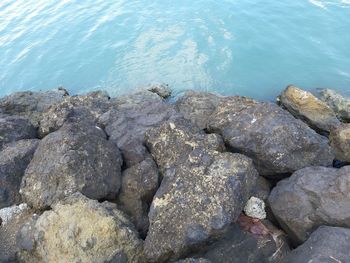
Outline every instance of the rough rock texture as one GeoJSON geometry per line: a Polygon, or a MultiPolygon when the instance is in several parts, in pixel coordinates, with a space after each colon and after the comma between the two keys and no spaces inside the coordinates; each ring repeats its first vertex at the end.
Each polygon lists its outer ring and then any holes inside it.
{"type": "Polygon", "coordinates": [[[36,139],[30,140],[21,140],[9,145],[3,149],[0,153],[0,208],[1,208],[17,204],[21,201],[21,197],[19,193],[21,183],[24,172],[30,162],[37,147],[40,141],[36,139]]]}
{"type": "Polygon", "coordinates": [[[28,263],[58,263],[75,262],[88,263],[92,262],[96,263],[115,262],[143,262],[142,251],[142,242],[133,226],[123,214],[123,213],[116,209],[115,204],[106,202],[102,203],[87,198],[79,194],[70,197],[53,206],[53,210],[44,212],[39,218],[35,219],[24,225],[18,235],[17,240],[18,245],[21,249],[20,256],[21,261],[28,263]]]}
{"type": "Polygon", "coordinates": [[[175,260],[185,256],[190,250],[195,249],[210,240],[220,237],[226,230],[230,223],[237,219],[254,186],[257,174],[250,159],[240,154],[222,153],[215,150],[222,148],[217,136],[193,133],[194,129],[184,125],[180,122],[167,122],[147,132],[146,140],[152,154],[163,174],[164,178],[153,200],[149,214],[150,224],[149,231],[145,241],[145,254],[150,262],[163,262],[169,259],[175,260]]]}
{"type": "Polygon", "coordinates": [[[255,188],[254,187],[252,195],[264,201],[266,201],[267,200],[270,193],[271,185],[271,183],[265,178],[261,176],[258,176],[255,188]]]}
{"type": "Polygon", "coordinates": [[[177,263],[210,263],[212,262],[208,260],[203,258],[188,258],[174,262],[177,263]]]}
{"type": "Polygon", "coordinates": [[[269,198],[269,202],[273,212],[282,227],[293,241],[297,244],[305,241],[308,237],[318,226],[324,225],[350,227],[350,165],[340,169],[320,167],[311,167],[300,170],[294,173],[290,178],[280,181],[272,191],[269,198]]]}
{"type": "Polygon", "coordinates": [[[329,107],[331,107],[338,117],[341,120],[345,122],[350,122],[350,99],[345,97],[333,90],[329,89],[322,89],[320,92],[320,98],[327,103],[329,107]]]}
{"type": "Polygon", "coordinates": [[[0,150],[3,148],[5,144],[14,142],[23,139],[29,139],[36,138],[36,130],[32,124],[25,118],[17,116],[9,116],[0,114],[0,150]]]}
{"type": "Polygon", "coordinates": [[[120,204],[120,209],[127,213],[131,218],[138,231],[145,237],[148,230],[149,223],[148,216],[148,211],[154,195],[158,188],[159,184],[159,176],[157,166],[151,157],[125,170],[122,175],[122,182],[120,192],[118,196],[118,204],[120,204]]]}
{"type": "Polygon", "coordinates": [[[264,219],[266,218],[265,205],[264,201],[256,197],[252,196],[248,201],[245,206],[244,209],[245,214],[248,216],[259,219],[264,219]]]}
{"type": "Polygon", "coordinates": [[[279,98],[282,105],[297,118],[303,120],[307,123],[312,127],[320,131],[325,131],[329,132],[333,128],[340,124],[339,120],[338,120],[334,111],[324,102],[319,99],[309,92],[300,89],[294,86],[290,85],[283,91],[279,98]]]}
{"type": "Polygon", "coordinates": [[[219,104],[221,99],[224,98],[213,94],[205,92],[188,91],[176,101],[176,105],[179,111],[184,117],[186,119],[197,125],[199,128],[204,129],[207,127],[208,117],[214,112],[216,108],[219,104]]]}
{"type": "Polygon", "coordinates": [[[171,96],[172,92],[172,91],[169,86],[170,85],[164,84],[153,84],[149,86],[148,85],[147,90],[156,94],[164,99],[165,99],[171,96]]]}
{"type": "Polygon", "coordinates": [[[326,166],[331,166],[334,158],[332,150],[328,145],[328,139],[318,134],[301,121],[294,118],[291,114],[272,103],[260,103],[244,97],[232,97],[220,103],[215,112],[210,116],[208,126],[209,131],[218,133],[222,135],[226,143],[234,150],[242,153],[252,158],[260,174],[273,176],[279,174],[290,173],[305,167],[321,165],[326,166]]]}
{"type": "Polygon", "coordinates": [[[346,162],[350,162],[350,124],[341,124],[341,125],[331,131],[329,138],[330,140],[330,144],[334,151],[335,155],[338,160],[346,162]]]}
{"type": "Polygon", "coordinates": [[[349,254],[350,248],[350,229],[337,227],[321,226],[317,230],[313,232],[308,240],[303,244],[294,250],[289,254],[287,258],[286,263],[307,263],[311,262],[324,263],[346,263],[350,262],[350,258],[349,254]]]}
{"type": "Polygon", "coordinates": [[[62,88],[40,92],[30,92],[32,91],[14,93],[1,99],[0,100],[0,112],[12,115],[18,115],[23,116],[28,118],[33,125],[37,127],[40,120],[43,112],[47,111],[50,106],[61,101],[64,97],[68,95],[68,92],[62,88]]]}
{"type": "Polygon", "coordinates": [[[120,187],[121,168],[122,160],[117,147],[111,142],[107,141],[104,132],[90,123],[67,123],[59,130],[48,135],[41,141],[37,150],[32,160],[27,169],[23,178],[20,192],[23,198],[27,203],[36,208],[44,208],[72,193],[78,191],[93,199],[100,199],[104,198],[111,199],[115,198],[120,187]]]}

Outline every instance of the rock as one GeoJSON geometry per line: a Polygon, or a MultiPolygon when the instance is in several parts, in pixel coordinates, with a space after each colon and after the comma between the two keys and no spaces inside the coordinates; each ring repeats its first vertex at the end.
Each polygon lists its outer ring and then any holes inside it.
{"type": "Polygon", "coordinates": [[[17,116],[13,116],[1,115],[0,113],[0,150],[3,148],[5,144],[11,143],[19,140],[26,139],[31,139],[36,138],[36,130],[32,124],[25,118],[17,116]]]}
{"type": "Polygon", "coordinates": [[[254,189],[252,195],[266,202],[270,193],[271,185],[271,184],[268,180],[261,176],[258,176],[255,188],[254,189]]]}
{"type": "Polygon", "coordinates": [[[349,262],[350,240],[350,229],[337,227],[321,226],[317,230],[313,232],[308,240],[303,244],[291,252],[287,258],[285,263],[298,263],[317,262],[321,263],[325,262],[342,262],[346,263],[349,262]]]}
{"type": "Polygon", "coordinates": [[[266,218],[265,205],[264,201],[260,199],[253,196],[248,200],[244,208],[244,211],[247,216],[259,219],[264,219],[266,218]]]}
{"type": "Polygon", "coordinates": [[[165,99],[171,96],[172,92],[172,91],[169,86],[170,85],[164,84],[154,84],[147,87],[147,90],[151,92],[156,94],[162,98],[165,99]]]}
{"type": "Polygon", "coordinates": [[[61,88],[56,89],[47,91],[39,92],[30,92],[32,91],[14,93],[1,99],[0,102],[0,111],[6,114],[13,115],[19,115],[28,118],[33,125],[37,127],[40,120],[43,112],[47,111],[50,106],[61,101],[68,93],[65,89],[61,88]]]}
{"type": "Polygon", "coordinates": [[[295,244],[299,244],[305,241],[316,228],[322,225],[350,227],[350,165],[340,169],[320,167],[311,167],[300,170],[294,173],[290,178],[280,181],[270,194],[269,201],[270,205],[275,216],[278,220],[282,228],[284,229],[295,244]]]}
{"type": "Polygon", "coordinates": [[[149,208],[154,195],[158,188],[159,184],[159,178],[157,166],[151,158],[149,158],[125,170],[122,175],[122,180],[121,189],[118,198],[118,202],[120,205],[120,209],[127,213],[131,218],[134,224],[143,237],[145,237],[147,233],[149,224],[148,215],[149,208]]]}
{"type": "Polygon", "coordinates": [[[153,92],[146,90],[141,90],[130,94],[116,97],[111,99],[110,102],[113,107],[113,108],[121,110],[122,109],[131,110],[135,108],[140,108],[140,104],[147,102],[149,103],[154,102],[152,103],[162,102],[163,98],[154,92],[153,92]]]}
{"type": "Polygon", "coordinates": [[[120,187],[122,159],[117,147],[113,143],[106,140],[105,134],[101,129],[90,124],[84,122],[82,123],[67,123],[59,130],[48,135],[41,141],[37,150],[32,160],[27,169],[23,178],[20,192],[24,200],[33,207],[40,209],[46,208],[61,199],[77,191],[79,191],[88,197],[94,199],[115,199],[120,187]]]}
{"type": "Polygon", "coordinates": [[[21,261],[30,263],[53,262],[57,263],[74,262],[88,263],[93,262],[97,263],[112,262],[144,262],[142,255],[142,242],[138,237],[137,233],[133,226],[123,214],[116,208],[115,204],[106,202],[102,203],[87,198],[80,194],[75,194],[53,206],[53,210],[44,212],[41,216],[34,220],[23,226],[18,235],[17,240],[20,250],[19,257],[21,261]]]}
{"type": "Polygon", "coordinates": [[[0,153],[0,208],[1,208],[17,204],[21,201],[21,197],[19,193],[21,183],[24,172],[26,168],[30,162],[37,147],[39,143],[39,140],[34,139],[30,140],[21,140],[9,145],[3,149],[0,153]]]}
{"type": "Polygon", "coordinates": [[[301,121],[296,119],[290,114],[276,105],[271,103],[259,103],[248,98],[242,97],[232,97],[221,102],[213,114],[209,117],[208,130],[222,135],[225,141],[233,150],[244,154],[253,159],[254,163],[261,175],[275,177],[280,174],[291,173],[304,167],[321,165],[324,166],[331,166],[334,158],[332,150],[328,144],[328,139],[318,134],[301,121]]]}
{"type": "Polygon", "coordinates": [[[350,124],[341,124],[341,125],[331,131],[329,138],[330,140],[330,144],[334,151],[337,159],[344,162],[350,162],[350,124]]]}
{"type": "Polygon", "coordinates": [[[345,122],[350,122],[350,99],[346,98],[340,94],[333,90],[329,89],[322,89],[320,92],[320,99],[327,103],[328,106],[333,109],[334,113],[335,112],[339,119],[345,122]]]}
{"type": "Polygon", "coordinates": [[[174,262],[177,263],[210,263],[212,262],[208,260],[203,258],[188,258],[174,262]]]}
{"type": "Polygon", "coordinates": [[[185,119],[189,120],[203,130],[207,127],[208,117],[214,112],[216,108],[219,104],[222,97],[210,93],[204,92],[188,91],[176,101],[176,105],[179,111],[184,117],[185,119]]]}
{"type": "Polygon", "coordinates": [[[293,115],[297,118],[302,120],[309,124],[313,128],[319,131],[324,131],[329,132],[334,127],[338,126],[340,122],[337,118],[335,112],[324,102],[319,99],[309,92],[300,89],[294,86],[290,85],[284,90],[280,96],[280,101],[283,106],[293,115]]]}
{"type": "Polygon", "coordinates": [[[162,173],[164,178],[153,200],[149,214],[150,225],[148,234],[145,241],[145,255],[150,262],[163,262],[167,260],[176,260],[185,256],[189,251],[194,250],[209,241],[220,237],[227,229],[231,222],[237,219],[254,186],[257,174],[250,159],[240,154],[226,153],[221,153],[215,150],[221,147],[215,135],[195,134],[196,129],[189,126],[184,126],[184,122],[167,122],[147,132],[146,141],[151,153],[162,173]]]}

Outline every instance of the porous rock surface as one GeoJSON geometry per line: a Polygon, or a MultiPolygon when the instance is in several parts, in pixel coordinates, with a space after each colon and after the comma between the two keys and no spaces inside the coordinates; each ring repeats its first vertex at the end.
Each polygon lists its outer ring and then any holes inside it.
{"type": "Polygon", "coordinates": [[[322,89],[320,92],[320,99],[327,103],[328,106],[331,107],[338,117],[341,120],[345,122],[350,122],[350,99],[343,96],[339,93],[331,89],[322,89]]]}
{"type": "Polygon", "coordinates": [[[350,162],[350,124],[341,124],[336,128],[332,130],[331,131],[329,138],[330,140],[330,144],[334,151],[336,158],[337,159],[344,162],[350,162]]]}

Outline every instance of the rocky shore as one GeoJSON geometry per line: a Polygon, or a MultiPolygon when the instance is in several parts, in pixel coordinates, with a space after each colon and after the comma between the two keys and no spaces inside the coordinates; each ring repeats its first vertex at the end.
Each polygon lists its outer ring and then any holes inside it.
{"type": "Polygon", "coordinates": [[[152,85],[128,95],[112,98],[105,92],[99,91],[73,97],[63,88],[42,92],[21,92],[0,98],[0,262],[57,263],[125,263],[170,262],[193,263],[255,263],[350,262],[350,164],[350,104],[350,100],[332,90],[326,89],[314,94],[290,85],[279,96],[276,103],[264,102],[241,96],[223,96],[202,92],[190,91],[171,101],[171,91],[167,85],[152,85]]]}

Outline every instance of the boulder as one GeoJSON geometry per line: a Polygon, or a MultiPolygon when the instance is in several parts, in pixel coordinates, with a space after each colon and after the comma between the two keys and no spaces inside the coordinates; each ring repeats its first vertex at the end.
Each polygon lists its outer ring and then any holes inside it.
{"type": "Polygon", "coordinates": [[[166,99],[171,96],[172,92],[172,91],[168,84],[152,84],[147,87],[147,90],[158,95],[159,96],[164,99],[166,99]]]}
{"type": "Polygon", "coordinates": [[[227,145],[230,146],[232,151],[236,151],[244,154],[253,159],[254,163],[261,175],[275,177],[278,175],[291,173],[304,167],[321,165],[324,166],[331,166],[334,158],[334,155],[331,148],[328,144],[328,139],[318,134],[301,121],[294,118],[291,114],[272,103],[259,103],[248,98],[235,96],[237,97],[231,97],[221,102],[213,114],[209,117],[208,130],[222,135],[227,145]]]}
{"type": "Polygon", "coordinates": [[[151,153],[160,169],[164,177],[152,203],[149,214],[150,226],[145,242],[145,255],[150,262],[164,262],[168,260],[176,260],[185,256],[191,251],[196,250],[204,244],[222,236],[230,224],[237,219],[253,188],[258,175],[250,159],[240,154],[226,153],[221,153],[215,150],[222,148],[216,136],[192,133],[198,128],[185,127],[183,122],[167,122],[147,132],[146,141],[151,153]]]}
{"type": "Polygon", "coordinates": [[[28,118],[32,124],[36,127],[41,119],[41,114],[46,111],[47,111],[50,106],[61,101],[69,93],[63,88],[57,88],[57,89],[39,92],[33,92],[29,91],[25,92],[17,92],[5,97],[0,100],[0,112],[11,115],[19,115],[28,118]]]}
{"type": "Polygon", "coordinates": [[[12,205],[17,204],[21,201],[21,197],[19,193],[21,183],[25,170],[30,162],[39,143],[39,140],[35,139],[30,140],[21,140],[9,145],[3,149],[0,153],[0,208],[7,207],[12,205]]]}
{"type": "Polygon", "coordinates": [[[183,259],[175,262],[176,263],[210,263],[212,262],[208,260],[203,258],[185,258],[187,259],[183,259]]]}
{"type": "Polygon", "coordinates": [[[315,231],[314,231],[306,242],[291,252],[286,259],[286,263],[309,263],[307,262],[329,263],[333,262],[342,263],[340,262],[348,263],[350,259],[349,253],[350,249],[350,229],[338,227],[321,226],[315,231]]]}
{"type": "Polygon", "coordinates": [[[320,92],[320,99],[327,103],[328,106],[333,109],[339,119],[345,122],[350,122],[350,99],[345,97],[333,90],[329,89],[322,89],[320,92]]]}
{"type": "Polygon", "coordinates": [[[6,144],[11,143],[19,140],[26,139],[31,139],[36,138],[36,130],[32,124],[25,118],[17,116],[9,116],[0,114],[0,151],[6,144]]]}
{"type": "Polygon", "coordinates": [[[67,123],[59,130],[48,135],[41,141],[35,154],[25,173],[23,178],[20,192],[24,200],[33,207],[43,209],[74,192],[79,191],[90,198],[95,199],[115,199],[120,187],[122,158],[117,147],[111,142],[107,140],[104,132],[99,128],[87,122],[82,123],[67,123]]]}
{"type": "Polygon", "coordinates": [[[350,227],[350,165],[340,169],[320,167],[311,167],[302,169],[296,172],[290,177],[284,180],[280,181],[272,191],[269,198],[269,202],[273,212],[280,224],[295,244],[299,244],[305,241],[316,228],[322,225],[350,227]]]}
{"type": "Polygon", "coordinates": [[[118,197],[118,203],[121,209],[131,217],[132,221],[143,237],[145,237],[147,233],[149,224],[148,215],[149,208],[154,195],[158,188],[159,184],[159,176],[157,166],[151,157],[123,171],[121,187],[118,197]]]}
{"type": "Polygon", "coordinates": [[[313,128],[319,131],[323,131],[330,132],[330,130],[340,124],[340,122],[337,118],[335,112],[324,102],[316,97],[311,93],[307,91],[302,90],[294,86],[290,85],[283,91],[279,98],[281,104],[291,113],[297,118],[302,120],[309,124],[313,128]]]}
{"type": "Polygon", "coordinates": [[[107,202],[100,203],[94,200],[91,200],[80,194],[75,194],[54,205],[52,210],[44,212],[40,217],[34,218],[22,227],[17,236],[17,243],[20,249],[19,256],[20,260],[27,263],[49,263],[53,262],[58,263],[75,262],[88,263],[92,262],[96,263],[115,262],[144,262],[142,255],[143,245],[136,231],[124,214],[117,209],[115,204],[107,202]]]}
{"type": "Polygon", "coordinates": [[[336,158],[337,159],[344,162],[350,162],[350,124],[341,124],[341,125],[331,131],[329,138],[330,140],[330,144],[334,151],[336,158]]]}

